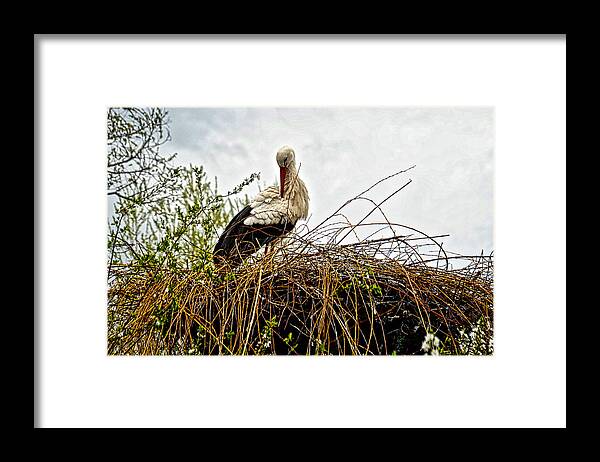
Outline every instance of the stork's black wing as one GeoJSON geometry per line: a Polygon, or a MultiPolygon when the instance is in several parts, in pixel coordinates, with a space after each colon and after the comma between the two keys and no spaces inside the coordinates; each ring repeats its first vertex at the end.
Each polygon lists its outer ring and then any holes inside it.
{"type": "Polygon", "coordinates": [[[250,214],[251,209],[250,205],[247,205],[234,216],[222,233],[214,249],[213,253],[214,257],[225,256],[229,254],[235,245],[234,233],[234,229],[240,225],[250,214]]]}
{"type": "Polygon", "coordinates": [[[234,263],[240,263],[241,259],[255,252],[262,246],[287,233],[293,229],[295,223],[282,223],[263,225],[245,225],[244,220],[250,215],[251,207],[246,206],[231,220],[221,235],[215,247],[213,254],[213,259],[216,264],[223,259],[227,259],[234,263]]]}

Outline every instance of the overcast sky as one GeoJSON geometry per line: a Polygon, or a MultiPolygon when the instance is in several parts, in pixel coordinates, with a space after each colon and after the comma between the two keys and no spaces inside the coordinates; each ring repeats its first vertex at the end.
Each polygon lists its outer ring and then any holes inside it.
{"type": "MultiPolygon", "coordinates": [[[[218,176],[220,192],[225,192],[253,172],[261,172],[261,187],[278,181],[278,170],[275,160],[276,151],[283,145],[290,145],[296,152],[297,165],[301,163],[300,174],[307,186],[311,198],[309,224],[315,225],[328,216],[340,205],[383,177],[414,165],[413,169],[377,187],[369,196],[379,201],[411,178],[412,183],[382,207],[390,221],[410,226],[431,234],[451,234],[442,240],[447,250],[464,254],[490,253],[493,249],[493,184],[494,110],[490,107],[423,108],[169,108],[172,142],[164,146],[165,151],[178,153],[177,163],[203,165],[209,177],[218,176]]],[[[348,218],[355,223],[368,212],[367,203],[347,209],[348,218]]],[[[246,191],[251,196],[258,192],[258,185],[251,185],[246,191]]]]}

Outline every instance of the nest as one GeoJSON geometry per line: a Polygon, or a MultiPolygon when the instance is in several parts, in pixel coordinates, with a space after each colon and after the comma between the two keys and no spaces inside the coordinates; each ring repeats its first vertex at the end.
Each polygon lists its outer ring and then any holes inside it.
{"type": "MultiPolygon", "coordinates": [[[[336,355],[441,354],[490,354],[492,350],[493,302],[493,263],[491,255],[467,256],[447,253],[437,241],[438,236],[429,236],[412,228],[385,220],[367,223],[368,214],[356,225],[340,220],[340,210],[353,200],[364,196],[364,192],[340,208],[326,220],[311,230],[301,229],[275,247],[262,251],[235,268],[226,266],[200,271],[129,265],[110,267],[108,326],[108,353],[112,354],[289,355],[332,354],[336,355]],[[358,236],[358,229],[387,229],[389,236],[383,237],[355,238],[354,242],[343,244],[347,237],[358,236]]],[[[374,203],[373,210],[380,210],[381,203],[374,203]]]]}

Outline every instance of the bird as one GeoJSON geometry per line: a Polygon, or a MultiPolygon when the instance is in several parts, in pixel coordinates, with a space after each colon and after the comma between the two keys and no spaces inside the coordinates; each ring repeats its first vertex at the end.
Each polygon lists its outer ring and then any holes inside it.
{"type": "Polygon", "coordinates": [[[296,164],[295,151],[289,146],[285,145],[276,152],[276,161],[279,167],[280,175],[279,185],[273,185],[259,192],[248,205],[243,208],[233,217],[220,236],[213,250],[213,261],[216,266],[225,262],[238,266],[243,260],[257,251],[262,247],[291,232],[299,220],[308,218],[309,194],[305,184],[299,176],[296,164]]]}

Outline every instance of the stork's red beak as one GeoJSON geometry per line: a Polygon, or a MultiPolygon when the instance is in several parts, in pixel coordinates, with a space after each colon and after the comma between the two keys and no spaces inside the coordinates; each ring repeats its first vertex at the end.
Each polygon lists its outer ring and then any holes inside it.
{"type": "Polygon", "coordinates": [[[286,174],[286,168],[284,167],[280,167],[280,195],[283,199],[285,182],[286,174]]]}

